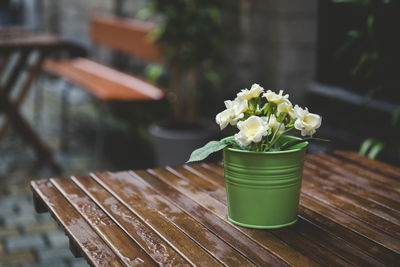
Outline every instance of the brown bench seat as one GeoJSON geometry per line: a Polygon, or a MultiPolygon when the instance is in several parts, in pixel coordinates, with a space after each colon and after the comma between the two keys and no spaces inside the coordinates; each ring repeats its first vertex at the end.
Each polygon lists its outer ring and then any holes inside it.
{"type": "Polygon", "coordinates": [[[107,66],[86,58],[77,58],[70,60],[55,61],[49,59],[45,61],[44,70],[56,76],[62,77],[68,81],[79,86],[100,100],[109,101],[135,101],[158,100],[162,99],[164,96],[164,91],[153,85],[135,76],[117,70],[111,67],[107,66]]]}
{"type": "MultiPolygon", "coordinates": [[[[70,60],[63,60],[59,61],[47,60],[44,65],[44,70],[51,74],[62,78],[80,87],[98,99],[104,101],[142,101],[159,100],[163,98],[165,94],[163,90],[142,79],[130,74],[125,73],[87,58],[77,58],[70,60]]],[[[129,56],[150,62],[160,62],[161,55],[159,46],[149,36],[150,31],[151,32],[155,25],[151,23],[111,16],[99,15],[94,15],[90,21],[90,38],[94,44],[103,46],[115,51],[121,52],[129,56]]]]}

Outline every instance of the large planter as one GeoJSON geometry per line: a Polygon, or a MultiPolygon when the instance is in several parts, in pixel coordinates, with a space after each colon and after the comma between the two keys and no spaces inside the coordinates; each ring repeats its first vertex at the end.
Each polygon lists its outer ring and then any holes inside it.
{"type": "MultiPolygon", "coordinates": [[[[223,161],[228,207],[228,219],[233,223],[245,227],[263,229],[278,228],[291,225],[297,221],[298,207],[300,194],[304,157],[308,143],[304,142],[296,145],[291,150],[274,152],[258,152],[246,151],[230,148],[225,148],[223,152],[223,161]]],[[[292,139],[297,137],[284,136],[285,139],[292,139]]]]}
{"type": "Polygon", "coordinates": [[[212,138],[215,133],[211,128],[204,127],[189,129],[176,129],[160,125],[153,125],[150,129],[150,133],[154,142],[156,158],[156,164],[158,167],[178,165],[182,165],[189,159],[191,152],[199,147],[203,146],[212,138]]]}

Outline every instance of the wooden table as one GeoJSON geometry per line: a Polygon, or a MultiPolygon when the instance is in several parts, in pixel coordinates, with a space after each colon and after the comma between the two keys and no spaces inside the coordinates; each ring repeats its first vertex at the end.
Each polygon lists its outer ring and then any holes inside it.
{"type": "Polygon", "coordinates": [[[400,266],[400,168],[363,157],[353,152],[336,151],[328,154],[310,154],[306,156],[298,221],[294,226],[275,230],[258,230],[239,227],[228,222],[226,201],[222,167],[212,164],[203,164],[134,171],[99,173],[65,179],[53,179],[33,181],[32,186],[37,212],[50,211],[54,218],[62,227],[70,239],[71,249],[75,256],[83,256],[94,266],[170,265],[225,266],[276,265],[313,266],[341,265],[352,266],[379,265],[400,266]]]}
{"type": "Polygon", "coordinates": [[[29,123],[21,114],[20,109],[34,82],[40,73],[44,61],[52,52],[63,50],[77,50],[76,46],[56,36],[45,34],[34,33],[28,30],[20,28],[7,28],[5,29],[0,29],[0,77],[3,81],[0,85],[0,115],[5,114],[6,118],[0,128],[0,143],[5,136],[10,125],[12,124],[20,135],[34,148],[40,158],[48,163],[51,168],[56,172],[60,171],[61,167],[56,161],[50,148],[35,131],[29,123]]]}

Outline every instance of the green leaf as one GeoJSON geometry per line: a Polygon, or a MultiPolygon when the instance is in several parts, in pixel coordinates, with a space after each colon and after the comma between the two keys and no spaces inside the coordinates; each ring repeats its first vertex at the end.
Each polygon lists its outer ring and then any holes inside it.
{"type": "Polygon", "coordinates": [[[349,30],[347,33],[347,35],[353,38],[359,38],[361,36],[361,32],[358,30],[349,30]]]}
{"type": "Polygon", "coordinates": [[[219,141],[211,141],[204,146],[193,151],[191,155],[189,160],[185,163],[187,163],[204,160],[206,158],[211,154],[213,153],[221,150],[230,144],[229,142],[219,141]]]}
{"type": "Polygon", "coordinates": [[[365,140],[362,144],[359,151],[360,154],[365,156],[367,153],[367,152],[371,146],[372,146],[375,141],[373,138],[369,138],[365,140]]]}
{"type": "Polygon", "coordinates": [[[312,137],[308,137],[303,139],[290,141],[283,144],[280,148],[282,150],[288,149],[289,148],[300,143],[308,141],[317,141],[326,142],[330,142],[330,140],[326,139],[312,137]]]}
{"type": "Polygon", "coordinates": [[[367,138],[362,144],[359,152],[360,154],[368,157],[373,159],[378,155],[380,151],[384,149],[385,145],[386,144],[382,142],[372,138],[367,138]]]}
{"type": "Polygon", "coordinates": [[[162,75],[164,71],[164,69],[162,66],[153,64],[149,64],[146,68],[145,70],[146,74],[146,77],[148,81],[154,84],[156,84],[159,79],[162,75]]]}
{"type": "Polygon", "coordinates": [[[377,155],[384,147],[385,146],[383,142],[379,142],[375,144],[374,144],[371,149],[369,153],[368,152],[368,157],[374,159],[375,159],[377,155]]]}

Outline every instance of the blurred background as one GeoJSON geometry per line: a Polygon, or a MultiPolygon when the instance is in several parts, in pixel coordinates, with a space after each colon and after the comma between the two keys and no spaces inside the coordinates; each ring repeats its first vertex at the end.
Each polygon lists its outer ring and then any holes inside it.
{"type": "MultiPolygon", "coordinates": [[[[400,166],[400,97],[399,48],[400,2],[392,0],[308,0],[304,1],[286,0],[276,1],[254,0],[60,0],[1,0],[0,5],[0,75],[0,127],[5,124],[11,126],[0,131],[0,266],[86,266],[84,260],[74,259],[68,248],[68,240],[47,215],[38,215],[33,211],[28,184],[32,179],[83,174],[94,171],[151,168],[184,163],[191,151],[209,141],[232,133],[228,131],[221,133],[214,122],[215,115],[224,109],[223,101],[234,97],[239,90],[258,83],[266,89],[288,92],[293,103],[309,107],[310,111],[322,115],[323,123],[315,137],[331,139],[330,143],[312,143],[308,152],[330,151],[336,149],[355,150],[367,156],[400,166]],[[119,87],[130,88],[136,86],[138,91],[150,89],[158,96],[125,96],[111,97],[119,87]],[[33,136],[38,137],[48,151],[38,149],[33,136]],[[16,123],[16,111],[22,118],[22,123],[16,123]]],[[[216,161],[220,159],[217,154],[209,160],[216,161]]]]}

